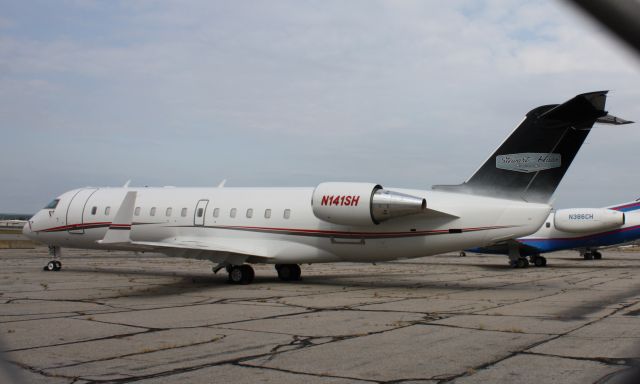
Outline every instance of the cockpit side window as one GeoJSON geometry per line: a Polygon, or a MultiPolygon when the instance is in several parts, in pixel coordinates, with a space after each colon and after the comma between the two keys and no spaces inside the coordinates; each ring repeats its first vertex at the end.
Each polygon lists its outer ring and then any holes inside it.
{"type": "Polygon", "coordinates": [[[55,199],[49,203],[44,209],[55,209],[57,206],[60,200],[59,199],[55,199]]]}

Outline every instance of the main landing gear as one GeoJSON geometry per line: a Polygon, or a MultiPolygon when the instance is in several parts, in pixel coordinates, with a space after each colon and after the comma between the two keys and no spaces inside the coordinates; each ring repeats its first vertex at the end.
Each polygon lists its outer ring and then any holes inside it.
{"type": "Polygon", "coordinates": [[[511,267],[516,268],[527,268],[532,264],[537,267],[546,267],[547,263],[546,258],[538,254],[534,254],[529,256],[529,260],[525,257],[521,256],[511,257],[509,262],[511,267]]]}
{"type": "Polygon", "coordinates": [[[538,255],[540,254],[535,254],[530,256],[529,257],[531,262],[534,266],[539,267],[546,267],[547,263],[547,261],[545,257],[538,255]]]}
{"type": "Polygon", "coordinates": [[[592,259],[598,260],[602,259],[602,255],[601,253],[597,251],[592,251],[588,250],[583,253],[583,258],[586,260],[594,260],[592,259]]]}
{"type": "Polygon", "coordinates": [[[275,264],[275,268],[278,274],[278,277],[283,281],[296,281],[300,280],[301,276],[301,270],[298,264],[275,264]]]}
{"type": "MultiPolygon", "coordinates": [[[[228,282],[234,284],[244,284],[242,285],[250,284],[254,280],[255,274],[254,270],[249,264],[237,265],[228,265],[224,266],[220,264],[212,269],[214,273],[225,267],[228,274],[228,282]]],[[[298,281],[301,277],[301,270],[299,265],[295,264],[276,264],[275,268],[281,281],[298,281]]]]}
{"type": "Polygon", "coordinates": [[[59,271],[62,267],[62,263],[58,260],[57,260],[61,255],[61,248],[57,246],[49,246],[49,254],[53,259],[46,264],[43,269],[45,271],[59,271]]]}
{"type": "Polygon", "coordinates": [[[530,264],[526,257],[519,257],[514,259],[510,259],[510,266],[514,268],[527,268],[530,264]]]}
{"type": "Polygon", "coordinates": [[[254,270],[251,266],[247,264],[241,265],[230,265],[226,267],[228,274],[228,282],[235,284],[250,284],[253,280],[255,276],[254,270]]]}

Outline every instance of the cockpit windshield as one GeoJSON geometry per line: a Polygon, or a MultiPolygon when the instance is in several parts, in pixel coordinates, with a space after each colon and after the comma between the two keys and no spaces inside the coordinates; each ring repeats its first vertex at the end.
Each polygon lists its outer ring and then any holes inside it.
{"type": "Polygon", "coordinates": [[[44,209],[55,209],[57,206],[59,202],[59,199],[55,199],[49,203],[44,209]]]}

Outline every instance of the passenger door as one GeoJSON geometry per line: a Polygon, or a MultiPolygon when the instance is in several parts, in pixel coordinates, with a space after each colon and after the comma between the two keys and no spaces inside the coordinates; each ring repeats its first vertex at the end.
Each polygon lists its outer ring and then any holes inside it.
{"type": "Polygon", "coordinates": [[[203,200],[199,200],[196,206],[196,208],[194,212],[194,225],[197,226],[203,226],[204,224],[205,217],[206,213],[206,209],[209,201],[204,199],[203,200]]]}
{"type": "Polygon", "coordinates": [[[66,220],[67,231],[72,234],[84,234],[83,219],[87,201],[99,188],[86,188],[77,192],[73,197],[67,209],[66,220]]]}

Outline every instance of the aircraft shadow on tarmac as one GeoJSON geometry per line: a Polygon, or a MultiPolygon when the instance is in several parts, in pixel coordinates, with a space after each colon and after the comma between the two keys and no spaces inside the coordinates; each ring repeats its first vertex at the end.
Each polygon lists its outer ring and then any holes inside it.
{"type": "MultiPolygon", "coordinates": [[[[559,263],[563,261],[572,261],[578,264],[554,264],[553,259],[549,259],[547,267],[541,268],[531,266],[527,269],[537,270],[554,269],[585,269],[589,268],[608,269],[636,269],[640,268],[640,263],[637,265],[607,265],[606,260],[616,261],[630,261],[627,259],[622,259],[608,258],[605,260],[599,261],[586,261],[581,258],[576,258],[572,259],[563,259],[556,261],[559,263]]],[[[385,264],[411,265],[422,266],[430,265],[437,266],[472,266],[487,270],[499,271],[512,270],[515,272],[522,271],[522,269],[515,268],[515,269],[506,263],[502,264],[467,263],[454,263],[440,262],[433,264],[402,262],[385,262],[385,264]]]]}
{"type": "Polygon", "coordinates": [[[616,293],[609,296],[598,299],[591,300],[586,303],[574,306],[570,306],[558,314],[557,317],[565,320],[584,319],[589,314],[597,312],[606,306],[615,305],[625,301],[626,299],[636,297],[640,294],[640,286],[623,291],[625,292],[616,293]]]}
{"type": "MultiPolygon", "coordinates": [[[[270,284],[273,288],[294,286],[298,284],[343,287],[357,287],[379,289],[387,288],[392,289],[407,289],[416,290],[423,289],[471,291],[496,288],[494,283],[473,283],[469,281],[461,282],[457,280],[445,281],[415,281],[414,277],[425,276],[418,273],[408,275],[402,272],[390,272],[374,274],[370,273],[364,274],[355,273],[349,274],[335,274],[327,273],[303,276],[300,282],[285,282],[278,280],[275,271],[273,276],[256,276],[252,284],[244,287],[250,287],[263,284],[270,284]]],[[[208,273],[141,269],[65,267],[62,271],[57,273],[71,272],[155,277],[168,277],[179,278],[179,281],[159,283],[144,288],[144,290],[134,291],[122,296],[156,296],[196,292],[200,290],[218,287],[231,287],[235,286],[227,283],[226,272],[215,275],[208,273]]],[[[528,287],[513,286],[514,290],[528,290],[528,287]]]]}

